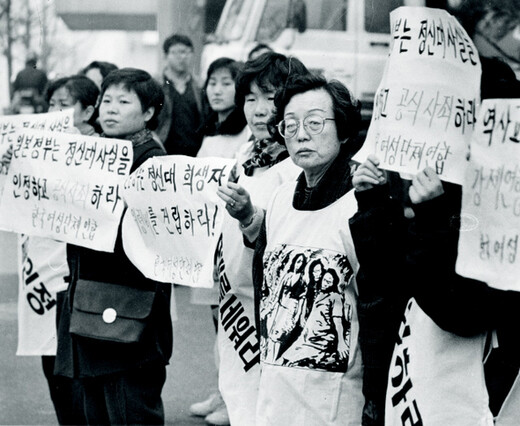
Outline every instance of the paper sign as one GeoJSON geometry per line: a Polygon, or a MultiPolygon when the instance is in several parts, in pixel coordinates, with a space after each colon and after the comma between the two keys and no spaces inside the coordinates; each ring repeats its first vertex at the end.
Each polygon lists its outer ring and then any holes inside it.
{"type": "Polygon", "coordinates": [[[217,157],[193,158],[185,156],[163,156],[149,159],[128,178],[124,188],[124,198],[128,207],[123,219],[123,247],[129,259],[148,278],[163,282],[180,284],[195,287],[212,287],[215,250],[221,230],[223,215],[227,213],[224,204],[216,193],[218,187],[227,183],[231,171],[236,161],[217,157]]]}
{"type": "Polygon", "coordinates": [[[455,18],[443,10],[418,7],[400,7],[390,14],[393,43],[380,86],[376,94],[373,115],[364,145],[355,157],[356,161],[363,162],[369,154],[375,154],[380,161],[380,168],[414,175],[428,166],[436,170],[442,180],[462,184],[465,160],[475,121],[476,105],[479,99],[481,67],[477,51],[470,38],[455,18]]]}
{"type": "Polygon", "coordinates": [[[133,157],[131,142],[120,140],[86,136],[75,134],[27,130],[17,130],[14,134],[13,157],[0,203],[0,228],[9,231],[50,238],[101,251],[113,251],[123,207],[121,188],[129,173],[133,157]]]}
{"type": "Polygon", "coordinates": [[[458,255],[456,270],[461,275],[483,281],[489,285],[498,289],[520,291],[520,259],[518,255],[518,246],[520,231],[520,99],[490,99],[483,102],[471,144],[471,158],[467,168],[463,189],[462,216],[463,221],[459,241],[458,255]]]}

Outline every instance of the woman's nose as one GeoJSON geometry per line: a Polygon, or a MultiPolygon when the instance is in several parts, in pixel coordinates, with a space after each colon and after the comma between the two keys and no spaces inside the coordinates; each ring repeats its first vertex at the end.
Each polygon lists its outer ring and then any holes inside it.
{"type": "Polygon", "coordinates": [[[255,115],[260,116],[265,116],[269,114],[270,114],[270,106],[269,102],[260,100],[257,103],[255,111],[255,115]]]}
{"type": "Polygon", "coordinates": [[[298,141],[303,140],[309,139],[309,134],[306,129],[303,123],[303,120],[300,120],[296,136],[298,141]]]}

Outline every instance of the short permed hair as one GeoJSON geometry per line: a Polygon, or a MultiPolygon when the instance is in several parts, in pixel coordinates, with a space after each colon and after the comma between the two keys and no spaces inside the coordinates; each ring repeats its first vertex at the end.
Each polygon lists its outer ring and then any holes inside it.
{"type": "Polygon", "coordinates": [[[169,51],[172,46],[177,44],[181,44],[188,47],[189,48],[193,51],[194,47],[192,42],[190,38],[184,35],[180,34],[173,34],[165,39],[163,43],[163,49],[165,56],[169,51]]]}
{"type": "Polygon", "coordinates": [[[268,92],[271,86],[276,91],[280,86],[284,85],[291,76],[308,74],[309,72],[303,63],[298,59],[294,57],[286,57],[285,55],[273,52],[267,52],[253,60],[246,62],[242,71],[239,75],[236,81],[235,103],[238,108],[243,108],[246,96],[251,93],[251,84],[254,83],[263,91],[268,92]]]}
{"type": "Polygon", "coordinates": [[[147,72],[143,70],[132,68],[124,68],[111,72],[103,81],[101,91],[101,99],[109,87],[118,85],[122,85],[126,90],[135,92],[140,101],[143,113],[151,107],[154,107],[154,113],[151,119],[147,122],[146,127],[152,131],[158,126],[158,116],[164,103],[164,93],[159,83],[147,72]]]}
{"type": "Polygon", "coordinates": [[[312,74],[292,77],[286,85],[278,90],[275,96],[274,102],[276,109],[276,113],[269,123],[269,130],[275,140],[284,145],[285,141],[276,128],[276,124],[283,120],[285,112],[285,108],[293,96],[315,90],[325,90],[330,96],[332,101],[332,105],[338,138],[341,142],[350,139],[354,139],[357,135],[361,126],[361,102],[355,98],[345,85],[336,80],[327,81],[323,76],[312,74]]]}

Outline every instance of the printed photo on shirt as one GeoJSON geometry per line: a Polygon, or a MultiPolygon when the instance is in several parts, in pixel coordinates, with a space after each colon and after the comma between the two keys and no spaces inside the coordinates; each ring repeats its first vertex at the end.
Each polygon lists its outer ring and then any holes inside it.
{"type": "Polygon", "coordinates": [[[336,252],[286,245],[281,245],[264,255],[264,277],[262,291],[260,314],[261,342],[261,358],[264,363],[294,367],[340,372],[346,372],[349,358],[352,309],[352,301],[346,299],[345,292],[353,277],[352,268],[346,256],[336,252]]]}

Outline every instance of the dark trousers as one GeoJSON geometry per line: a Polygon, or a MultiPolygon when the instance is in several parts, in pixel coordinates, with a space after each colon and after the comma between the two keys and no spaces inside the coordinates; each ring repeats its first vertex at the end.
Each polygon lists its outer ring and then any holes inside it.
{"type": "Polygon", "coordinates": [[[161,394],[166,378],[166,369],[164,365],[153,365],[132,370],[91,378],[82,379],[85,401],[85,410],[88,424],[95,425],[164,425],[164,411],[161,394]]]}
{"type": "Polygon", "coordinates": [[[83,407],[83,391],[81,383],[78,379],[73,379],[61,376],[55,376],[53,373],[55,360],[55,356],[42,356],[42,363],[44,374],[47,380],[51,397],[56,413],[60,425],[86,425],[86,419],[83,407]]]}

